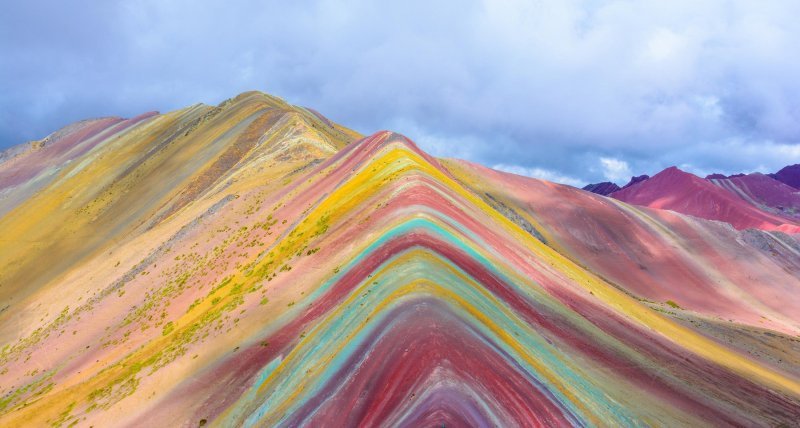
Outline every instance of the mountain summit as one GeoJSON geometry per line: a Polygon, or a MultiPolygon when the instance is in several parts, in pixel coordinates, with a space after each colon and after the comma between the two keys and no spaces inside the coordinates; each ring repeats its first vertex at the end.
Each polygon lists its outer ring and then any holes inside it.
{"type": "MultiPolygon", "coordinates": [[[[795,237],[775,230],[742,229],[660,208],[669,206],[650,186],[670,189],[685,182],[727,204],[721,211],[750,219],[720,188],[673,169],[614,193],[652,206],[636,206],[566,186],[496,171],[467,161],[434,159],[401,134],[383,131],[364,137],[307,109],[252,91],[213,107],[203,105],[130,119],[104,119],[67,127],[33,149],[13,149],[0,164],[0,341],[0,426],[626,426],[791,425],[800,418],[800,246],[795,237]]],[[[692,206],[703,203],[696,196],[677,192],[692,206]]]]}

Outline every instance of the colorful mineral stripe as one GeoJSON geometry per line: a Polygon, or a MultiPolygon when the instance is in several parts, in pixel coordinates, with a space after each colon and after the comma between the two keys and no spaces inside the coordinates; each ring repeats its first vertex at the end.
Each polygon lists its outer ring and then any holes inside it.
{"type": "Polygon", "coordinates": [[[774,230],[741,229],[668,211],[635,206],[565,186],[490,170],[464,161],[432,158],[402,135],[383,131],[364,138],[311,110],[289,105],[277,98],[252,91],[213,107],[200,105],[165,114],[148,114],[132,120],[104,119],[72,125],[42,141],[8,152],[0,165],[0,300],[0,339],[0,426],[790,426],[800,420],[800,249],[797,238],[774,230]]]}

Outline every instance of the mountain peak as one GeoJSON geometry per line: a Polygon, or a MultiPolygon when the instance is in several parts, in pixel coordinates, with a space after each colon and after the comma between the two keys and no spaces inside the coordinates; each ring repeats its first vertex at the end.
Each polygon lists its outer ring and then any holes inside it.
{"type": "Polygon", "coordinates": [[[637,176],[632,176],[628,183],[624,185],[621,189],[625,189],[630,187],[634,185],[649,179],[650,177],[649,175],[645,174],[637,176]]]}
{"type": "Polygon", "coordinates": [[[660,175],[686,176],[690,175],[694,177],[694,174],[689,173],[683,170],[676,166],[669,166],[661,171],[652,177],[654,177],[660,175]]]}
{"type": "Polygon", "coordinates": [[[768,174],[769,176],[790,186],[796,189],[800,189],[800,164],[793,164],[785,167],[773,174],[768,174]]]}
{"type": "Polygon", "coordinates": [[[227,99],[218,104],[216,108],[227,109],[240,105],[252,103],[256,103],[274,108],[277,108],[289,110],[293,109],[294,107],[281,98],[260,91],[253,90],[243,92],[233,97],[227,99]]]}
{"type": "Polygon", "coordinates": [[[600,183],[588,184],[581,189],[597,194],[605,196],[610,194],[621,189],[618,185],[612,182],[601,182],[600,183]]]}

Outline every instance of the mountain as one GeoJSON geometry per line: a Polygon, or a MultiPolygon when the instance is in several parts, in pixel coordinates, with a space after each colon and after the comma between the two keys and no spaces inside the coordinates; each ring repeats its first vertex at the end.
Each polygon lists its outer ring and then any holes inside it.
{"type": "MultiPolygon", "coordinates": [[[[252,91],[213,107],[201,105],[131,121],[108,119],[65,129],[46,140],[12,150],[0,166],[3,178],[0,257],[0,426],[627,426],[792,425],[800,416],[800,242],[777,230],[743,230],[666,210],[635,206],[567,186],[496,171],[462,160],[432,158],[404,136],[386,130],[364,137],[310,110],[252,91]]],[[[660,180],[658,175],[621,192],[660,180]]]]}
{"type": "Polygon", "coordinates": [[[791,233],[800,233],[800,225],[792,220],[761,210],[727,190],[709,181],[683,171],[675,167],[670,167],[647,180],[610,194],[614,198],[632,204],[659,209],[665,209],[705,219],[722,221],[730,224],[737,229],[755,228],[765,230],[778,230],[791,233]]]}
{"type": "Polygon", "coordinates": [[[800,164],[794,164],[783,168],[777,172],[773,174],[767,174],[771,177],[792,187],[796,189],[800,189],[800,164]]]}
{"type": "Polygon", "coordinates": [[[621,188],[615,183],[609,182],[603,182],[585,185],[582,189],[600,195],[607,196],[619,190],[629,187],[642,181],[644,181],[650,178],[648,175],[642,175],[638,176],[633,176],[630,181],[621,188]]]}
{"type": "Polygon", "coordinates": [[[785,217],[792,220],[800,220],[800,191],[767,175],[756,173],[752,174],[710,179],[712,183],[736,195],[759,209],[785,217]]]}
{"type": "Polygon", "coordinates": [[[600,182],[602,183],[589,184],[581,189],[597,194],[605,196],[610,194],[620,189],[620,187],[614,183],[610,182],[600,182]]]}
{"type": "Polygon", "coordinates": [[[649,179],[650,177],[649,175],[643,174],[645,175],[635,176],[631,177],[630,181],[621,188],[624,189],[632,186],[636,184],[644,181],[649,179]]]}

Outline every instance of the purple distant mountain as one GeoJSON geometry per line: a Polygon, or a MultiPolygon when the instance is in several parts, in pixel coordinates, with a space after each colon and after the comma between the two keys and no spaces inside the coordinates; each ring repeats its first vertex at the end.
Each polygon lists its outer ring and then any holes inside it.
{"type": "Polygon", "coordinates": [[[767,175],[792,187],[796,189],[800,189],[800,164],[794,164],[783,168],[776,173],[767,175]]]}
{"type": "Polygon", "coordinates": [[[621,188],[623,189],[627,188],[633,185],[649,179],[650,177],[649,175],[645,174],[638,176],[633,176],[629,182],[621,188]]]}
{"type": "Polygon", "coordinates": [[[582,189],[593,193],[602,195],[607,196],[613,193],[631,186],[635,184],[646,180],[650,178],[649,175],[643,174],[645,175],[636,176],[632,177],[630,181],[624,186],[620,188],[617,184],[610,182],[604,182],[589,184],[582,189]]]}
{"type": "Polygon", "coordinates": [[[616,191],[620,190],[620,188],[617,184],[610,182],[601,182],[587,185],[582,189],[590,192],[606,196],[616,191]]]}

